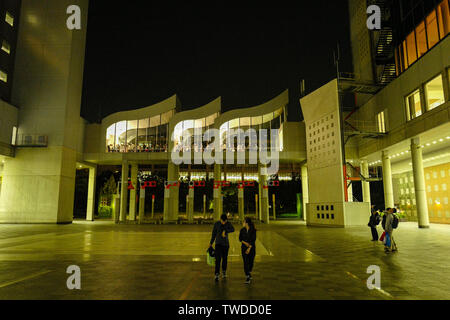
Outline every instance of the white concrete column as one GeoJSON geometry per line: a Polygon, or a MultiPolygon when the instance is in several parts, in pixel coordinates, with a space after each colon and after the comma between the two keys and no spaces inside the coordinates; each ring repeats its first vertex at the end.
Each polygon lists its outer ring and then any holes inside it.
{"type": "Polygon", "coordinates": [[[305,165],[301,167],[301,172],[302,192],[302,202],[303,218],[306,222],[307,214],[307,205],[309,202],[309,196],[308,179],[308,175],[307,166],[305,165]]]}
{"type": "Polygon", "coordinates": [[[89,170],[88,194],[86,220],[89,221],[94,221],[95,200],[96,182],[96,177],[97,171],[96,167],[90,167],[89,170]]]}
{"type": "MultiPolygon", "coordinates": [[[[179,186],[175,185],[171,185],[169,188],[165,187],[164,200],[164,216],[163,218],[164,222],[173,222],[178,220],[179,198],[179,186]]],[[[175,184],[179,182],[179,167],[169,161],[168,168],[168,184],[175,184]]]]}
{"type": "MultiPolygon", "coordinates": [[[[361,180],[362,186],[363,202],[366,202],[371,203],[370,188],[370,183],[367,181],[361,180]]],[[[368,179],[369,177],[369,168],[367,160],[362,160],[360,164],[361,171],[361,175],[365,178],[368,179]]]]}
{"type": "MultiPolygon", "coordinates": [[[[213,214],[214,221],[218,221],[223,212],[222,196],[222,192],[221,186],[219,186],[213,190],[214,206],[214,216],[213,214]]],[[[220,164],[214,164],[214,181],[217,182],[221,181],[221,177],[222,169],[220,164]]]]}
{"type": "Polygon", "coordinates": [[[188,201],[187,206],[187,218],[189,223],[192,223],[194,220],[194,197],[195,189],[193,186],[189,188],[188,197],[187,196],[188,201]]]}
{"type": "Polygon", "coordinates": [[[418,221],[419,228],[429,228],[429,221],[428,208],[426,194],[424,174],[422,154],[422,150],[419,138],[411,139],[411,152],[414,181],[415,192],[418,221]]]}
{"type": "Polygon", "coordinates": [[[268,224],[269,224],[270,219],[269,218],[270,213],[269,212],[269,198],[268,181],[268,177],[266,172],[265,167],[261,166],[259,169],[259,183],[260,189],[259,187],[260,195],[259,193],[260,203],[260,221],[262,221],[268,224]]]}
{"type": "Polygon", "coordinates": [[[141,223],[144,221],[145,213],[145,189],[141,189],[140,191],[139,204],[139,223],[141,223]]]}
{"type": "Polygon", "coordinates": [[[385,203],[385,207],[388,208],[393,208],[394,206],[394,202],[393,185],[392,180],[391,161],[389,156],[384,150],[382,153],[382,158],[383,180],[384,191],[385,203]]]}
{"type": "Polygon", "coordinates": [[[244,194],[245,196],[244,189],[244,184],[243,186],[244,180],[244,175],[245,174],[241,173],[241,183],[242,181],[241,189],[238,189],[238,210],[239,220],[242,221],[244,220],[245,214],[245,209],[244,194]]]}
{"type": "MultiPolygon", "coordinates": [[[[351,181],[347,180],[347,184],[345,187],[347,191],[347,194],[348,202],[353,202],[353,185],[351,181]]],[[[353,177],[353,169],[350,165],[346,165],[346,171],[347,177],[353,177]]]]}
{"type": "Polygon", "coordinates": [[[125,223],[127,215],[128,199],[128,184],[129,168],[129,164],[127,160],[122,161],[122,166],[121,187],[120,208],[120,221],[125,223]]]}
{"type": "Polygon", "coordinates": [[[131,166],[131,181],[134,189],[130,189],[130,195],[129,214],[129,218],[132,222],[136,220],[136,214],[137,208],[136,201],[136,197],[138,185],[138,164],[133,163],[131,166]]]}

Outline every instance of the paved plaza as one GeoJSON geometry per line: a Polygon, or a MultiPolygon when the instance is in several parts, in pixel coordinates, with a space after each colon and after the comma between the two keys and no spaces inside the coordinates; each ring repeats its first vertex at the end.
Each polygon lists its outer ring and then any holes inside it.
{"type": "MultiPolygon", "coordinates": [[[[213,268],[207,265],[205,254],[210,237],[211,225],[116,225],[110,222],[76,222],[70,225],[0,225],[0,299],[173,299],[177,300],[238,299],[272,299],[276,300],[313,299],[450,299],[450,275],[447,270],[450,265],[450,225],[432,225],[430,229],[418,229],[416,223],[402,223],[396,233],[396,239],[399,249],[399,253],[385,254],[381,243],[372,243],[369,227],[354,227],[345,229],[329,228],[311,228],[300,222],[276,222],[269,225],[258,225],[258,234],[256,263],[252,285],[244,285],[243,268],[237,232],[232,235],[229,264],[228,280],[215,283],[213,279],[213,268]],[[81,269],[81,290],[68,290],[66,286],[67,275],[66,270],[69,265],[78,265],[81,269]],[[370,264],[381,267],[381,290],[369,290],[365,284],[369,275],[365,272],[370,264]]],[[[240,226],[234,225],[238,232],[240,226]]]]}

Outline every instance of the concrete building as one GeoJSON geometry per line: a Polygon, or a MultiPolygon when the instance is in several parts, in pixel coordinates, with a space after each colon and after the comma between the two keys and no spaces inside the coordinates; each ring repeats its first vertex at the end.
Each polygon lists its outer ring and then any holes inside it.
{"type": "Polygon", "coordinates": [[[417,1],[416,7],[396,6],[397,2],[375,1],[383,10],[383,30],[367,30],[367,6],[374,1],[349,0],[349,6],[354,72],[339,73],[336,79],[301,99],[304,122],[287,121],[288,91],[261,105],[222,112],[221,97],[201,107],[184,111],[181,102],[176,95],[152,106],[111,114],[98,123],[89,123],[80,117],[80,110],[87,17],[87,0],[71,1],[46,0],[44,5],[27,0],[21,3],[14,72],[11,99],[0,102],[0,223],[69,223],[73,220],[76,173],[85,172],[87,179],[85,209],[85,219],[92,221],[99,207],[111,207],[116,222],[161,221],[168,223],[200,219],[218,219],[222,213],[234,213],[240,218],[249,214],[266,223],[284,206],[280,201],[286,192],[276,189],[284,181],[293,181],[282,190],[292,189],[290,201],[303,210],[308,225],[341,227],[366,224],[371,206],[371,183],[383,182],[385,207],[399,207],[409,220],[417,220],[420,227],[429,227],[429,222],[450,223],[449,189],[450,181],[450,82],[449,1],[417,1]],[[261,146],[262,134],[246,137],[242,146],[226,133],[237,129],[277,129],[278,146],[270,136],[267,146],[261,146]],[[274,148],[279,156],[279,170],[274,174],[267,174],[268,164],[251,161],[255,144],[262,153],[274,148]],[[223,162],[207,163],[204,157],[208,143],[195,138],[205,134],[211,128],[219,131],[214,157],[221,155],[223,162]],[[82,7],[82,29],[72,31],[63,27],[67,18],[66,9],[71,3],[82,7]],[[98,178],[106,171],[113,179],[115,196],[102,198],[98,178]],[[344,104],[343,95],[354,95],[356,103],[350,108],[344,104]],[[355,197],[355,185],[362,189],[362,197],[355,197]],[[173,151],[185,162],[174,162],[173,151]]]}

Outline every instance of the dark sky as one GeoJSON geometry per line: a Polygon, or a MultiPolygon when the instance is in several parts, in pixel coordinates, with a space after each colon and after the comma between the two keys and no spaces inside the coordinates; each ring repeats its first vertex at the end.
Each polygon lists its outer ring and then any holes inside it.
{"type": "Polygon", "coordinates": [[[347,0],[298,0],[294,3],[242,1],[236,5],[231,2],[211,1],[207,4],[200,2],[176,2],[166,1],[149,5],[154,1],[134,1],[112,2],[104,0],[90,0],[82,115],[93,122],[114,112],[148,106],[177,93],[184,110],[201,106],[222,95],[223,111],[257,105],[272,98],[286,89],[290,89],[289,120],[298,120],[301,116],[298,100],[301,79],[305,79],[308,92],[315,89],[335,77],[335,67],[333,61],[333,51],[338,41],[341,45],[343,70],[351,72],[347,0]]]}

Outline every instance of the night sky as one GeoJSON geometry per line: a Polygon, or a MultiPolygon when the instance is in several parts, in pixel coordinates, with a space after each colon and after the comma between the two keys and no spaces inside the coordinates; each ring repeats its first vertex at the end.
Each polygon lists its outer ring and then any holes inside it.
{"type": "Polygon", "coordinates": [[[339,41],[341,47],[342,71],[351,71],[351,51],[349,47],[349,34],[347,0],[324,0],[296,1],[296,5],[279,2],[244,2],[234,5],[230,2],[212,1],[207,4],[199,2],[176,2],[166,1],[162,4],[147,4],[154,1],[132,1],[114,2],[102,0],[90,0],[82,112],[82,116],[94,122],[112,113],[151,105],[167,98],[176,93],[179,97],[184,111],[201,106],[222,95],[223,111],[260,104],[274,97],[287,88],[290,92],[289,120],[294,121],[302,118],[298,101],[300,94],[300,80],[305,79],[308,93],[335,77],[336,71],[333,60],[333,51],[339,41]]]}

